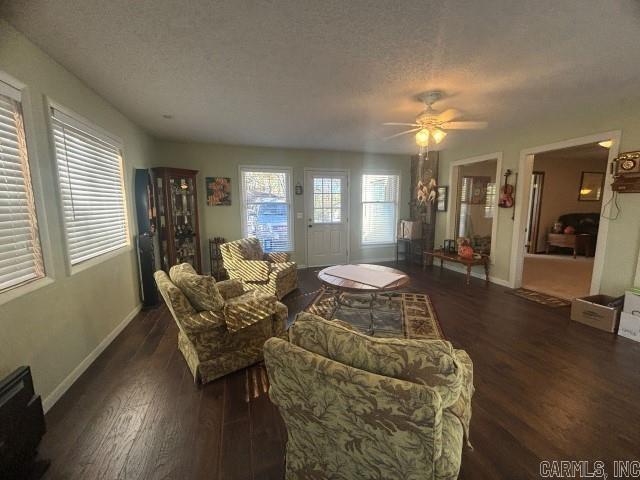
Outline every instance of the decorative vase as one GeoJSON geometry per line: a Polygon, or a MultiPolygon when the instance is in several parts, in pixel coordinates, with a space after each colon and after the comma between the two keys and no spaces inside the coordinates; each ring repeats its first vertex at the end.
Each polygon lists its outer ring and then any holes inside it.
{"type": "Polygon", "coordinates": [[[575,227],[571,226],[567,226],[564,230],[564,233],[567,234],[574,234],[575,232],[575,227]]]}

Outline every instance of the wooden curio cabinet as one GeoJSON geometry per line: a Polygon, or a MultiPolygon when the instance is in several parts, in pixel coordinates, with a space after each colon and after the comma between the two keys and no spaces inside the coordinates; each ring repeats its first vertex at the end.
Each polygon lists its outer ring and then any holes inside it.
{"type": "Polygon", "coordinates": [[[185,262],[191,264],[197,272],[201,273],[201,257],[197,194],[197,171],[173,168],[151,168],[154,193],[156,201],[156,218],[161,267],[167,273],[172,266],[185,262]]]}

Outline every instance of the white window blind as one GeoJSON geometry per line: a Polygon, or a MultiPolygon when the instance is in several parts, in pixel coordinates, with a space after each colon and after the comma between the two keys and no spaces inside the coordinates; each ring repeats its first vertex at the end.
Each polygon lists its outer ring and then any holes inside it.
{"type": "Polygon", "coordinates": [[[20,101],[21,97],[20,91],[0,81],[0,292],[45,276],[39,239],[35,206],[32,189],[24,127],[20,101]]]}
{"type": "Polygon", "coordinates": [[[51,112],[59,183],[63,209],[66,240],[69,260],[74,265],[128,245],[128,233],[125,196],[123,181],[121,146],[107,135],[79,120],[55,108],[51,108],[51,112]]]}
{"type": "Polygon", "coordinates": [[[362,178],[362,245],[388,244],[396,241],[396,232],[399,186],[399,176],[386,174],[365,174],[362,178]]]}
{"type": "Polygon", "coordinates": [[[258,237],[265,252],[278,251],[292,251],[291,204],[290,171],[286,169],[262,168],[243,168],[241,170],[241,184],[243,227],[243,236],[258,237]]]}
{"type": "Polygon", "coordinates": [[[495,182],[491,182],[487,184],[485,208],[485,218],[494,218],[496,210],[497,202],[497,186],[495,182]]]}

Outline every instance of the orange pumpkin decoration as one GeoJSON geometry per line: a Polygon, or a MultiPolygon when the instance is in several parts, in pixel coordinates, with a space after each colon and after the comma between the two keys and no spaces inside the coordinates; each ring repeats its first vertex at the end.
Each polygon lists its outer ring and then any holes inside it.
{"type": "Polygon", "coordinates": [[[460,257],[469,259],[473,258],[474,252],[473,248],[471,247],[470,242],[466,239],[461,240],[461,242],[459,238],[458,253],[460,257]]]}

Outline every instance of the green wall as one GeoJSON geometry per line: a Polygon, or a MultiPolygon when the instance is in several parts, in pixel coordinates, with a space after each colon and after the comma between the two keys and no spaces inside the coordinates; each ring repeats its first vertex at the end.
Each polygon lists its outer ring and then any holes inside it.
{"type": "MultiPolygon", "coordinates": [[[[444,150],[440,153],[439,184],[446,185],[449,181],[450,163],[457,160],[497,152],[503,152],[502,170],[510,169],[517,173],[521,150],[594,134],[617,130],[622,131],[620,152],[640,149],[640,97],[615,104],[603,105],[598,108],[568,110],[528,124],[520,128],[508,129],[491,134],[470,134],[459,147],[444,150]]],[[[640,194],[619,194],[620,216],[615,220],[610,221],[606,246],[601,291],[608,294],[619,295],[634,284],[640,249],[640,194]]],[[[499,217],[496,247],[496,261],[492,268],[492,275],[506,283],[510,278],[510,262],[513,228],[512,209],[499,209],[499,217]]],[[[446,215],[438,214],[436,242],[440,245],[446,234],[446,215]]],[[[522,184],[523,178],[519,178],[519,189],[522,184]]]]}
{"type": "MultiPolygon", "coordinates": [[[[400,218],[407,218],[409,213],[410,156],[406,155],[379,155],[351,152],[218,145],[212,144],[157,141],[154,166],[178,166],[199,171],[198,192],[204,266],[204,270],[209,271],[206,239],[221,236],[228,240],[241,238],[241,216],[239,196],[239,166],[253,166],[257,165],[291,167],[293,171],[293,185],[304,184],[304,168],[346,169],[350,171],[350,193],[351,215],[350,258],[352,262],[363,260],[378,261],[395,258],[395,247],[361,247],[360,242],[361,221],[360,187],[362,174],[367,171],[386,171],[400,173],[401,180],[400,218]],[[206,206],[205,177],[230,177],[232,184],[232,206],[206,206]]],[[[292,258],[303,266],[306,262],[306,219],[296,219],[295,212],[304,212],[304,195],[294,195],[294,224],[295,246],[292,258]]]]}
{"type": "Polygon", "coordinates": [[[26,98],[23,102],[31,169],[34,174],[35,190],[44,205],[38,212],[40,230],[43,241],[48,282],[40,288],[8,301],[0,293],[0,375],[22,365],[31,365],[37,391],[46,399],[53,393],[46,405],[50,404],[61,390],[53,392],[121,323],[135,312],[139,304],[136,255],[132,248],[69,277],[64,260],[63,233],[58,204],[53,154],[48,131],[45,95],[122,139],[124,143],[125,177],[132,233],[135,225],[131,191],[134,167],[149,167],[152,149],[152,139],[69,72],[54,61],[4,21],[0,20],[0,69],[26,85],[26,98]]]}

